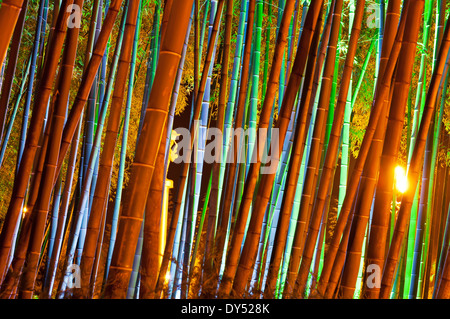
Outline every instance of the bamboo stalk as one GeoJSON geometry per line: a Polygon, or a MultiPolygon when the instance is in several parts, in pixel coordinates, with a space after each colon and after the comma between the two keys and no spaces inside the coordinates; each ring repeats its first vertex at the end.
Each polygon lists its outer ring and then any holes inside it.
{"type": "MultiPolygon", "coordinates": [[[[156,290],[156,294],[159,295],[163,287],[164,281],[168,266],[170,253],[174,242],[174,238],[182,201],[186,181],[190,164],[189,161],[185,161],[180,179],[174,210],[171,223],[167,237],[163,260],[160,269],[156,290]]],[[[199,86],[198,93],[196,97],[192,120],[194,124],[199,119],[203,97],[207,80],[208,72],[205,72],[210,68],[214,45],[218,29],[224,3],[223,0],[220,0],[218,4],[217,11],[206,56],[202,75],[199,86]]],[[[190,133],[191,137],[189,148],[184,156],[187,159],[191,159],[193,143],[196,137],[196,130],[195,125],[192,125],[190,133]]]]}
{"type": "MultiPolygon", "coordinates": [[[[309,7],[307,19],[305,25],[299,45],[294,63],[293,68],[282,104],[279,117],[276,126],[279,130],[278,137],[271,137],[279,139],[275,144],[279,148],[271,147],[272,155],[271,153],[270,164],[271,168],[263,167],[272,171],[262,174],[261,185],[265,186],[258,189],[257,196],[250,221],[249,230],[244,245],[242,253],[243,258],[239,259],[239,266],[235,265],[239,251],[236,250],[243,237],[243,225],[242,221],[246,221],[252,200],[257,178],[261,164],[260,160],[252,163],[244,191],[243,200],[239,209],[239,213],[238,217],[241,221],[240,229],[236,231],[233,235],[232,249],[236,249],[232,254],[230,251],[227,261],[228,270],[227,279],[224,278],[221,285],[222,294],[228,295],[231,291],[231,282],[234,275],[234,269],[237,269],[233,284],[233,296],[242,296],[244,287],[255,260],[255,254],[260,234],[261,225],[270,195],[271,187],[276,176],[272,169],[278,167],[279,155],[281,152],[287,129],[289,124],[295,98],[302,79],[309,50],[311,46],[313,36],[317,23],[322,1],[314,1],[314,4],[309,7]]],[[[263,107],[259,125],[258,136],[258,141],[262,136],[264,141],[266,136],[262,129],[266,129],[268,125],[268,117],[270,114],[272,103],[266,105],[266,101],[269,102],[267,93],[265,103],[263,107]]],[[[286,36],[282,37],[281,32],[278,41],[286,41],[287,34],[290,22],[290,19],[285,18],[287,14],[290,18],[295,4],[293,0],[292,3],[288,2],[291,6],[285,8],[283,16],[286,20],[286,36]]],[[[273,66],[271,72],[276,70],[273,66]]],[[[272,82],[268,84],[272,86],[272,82]]],[[[219,297],[221,293],[219,290],[219,297]]]]}
{"type": "Polygon", "coordinates": [[[5,59],[10,40],[13,35],[14,30],[21,11],[22,10],[23,0],[4,0],[0,8],[0,21],[4,22],[4,27],[2,30],[2,35],[0,38],[0,65],[3,65],[4,59],[5,59]]]}
{"type": "MultiPolygon", "coordinates": [[[[60,53],[63,43],[66,30],[65,25],[69,13],[62,9],[58,18],[57,27],[51,43],[52,49],[49,51],[51,55],[47,56],[43,71],[43,79],[39,84],[33,113],[33,117],[31,121],[25,149],[22,158],[15,183],[11,200],[2,233],[0,235],[0,272],[4,274],[5,268],[5,261],[9,252],[11,239],[14,232],[15,222],[20,213],[27,185],[38,143],[39,137],[42,131],[43,121],[47,104],[58,62],[56,58],[50,58],[60,53]]],[[[98,64],[95,66],[92,62],[88,68],[92,73],[88,72],[89,76],[85,75],[85,80],[81,87],[84,88],[81,101],[78,107],[81,115],[82,107],[90,90],[90,86],[87,80],[93,81],[98,65],[103,55],[107,40],[120,5],[118,0],[111,7],[105,20],[105,24],[96,46],[93,57],[98,57],[98,64]],[[104,27],[109,20],[110,28],[104,27]]],[[[59,162],[62,163],[71,139],[66,144],[63,152],[60,151],[59,162]]],[[[79,120],[73,124],[73,130],[70,134],[72,138],[79,120]]],[[[73,2],[68,0],[62,3],[62,7],[66,7],[73,2]]],[[[55,175],[58,175],[61,165],[59,165],[55,175]]],[[[65,136],[63,132],[63,141],[65,136]]]]}
{"type": "MultiPolygon", "coordinates": [[[[204,266],[204,276],[207,278],[203,280],[202,294],[211,294],[210,290],[216,290],[215,284],[217,279],[213,277],[213,280],[208,281],[207,277],[212,276],[217,277],[220,269],[218,266],[221,260],[215,260],[213,256],[215,244],[215,232],[219,200],[219,184],[221,169],[221,160],[223,157],[222,143],[219,142],[215,151],[216,161],[213,163],[211,191],[208,203],[208,207],[209,211],[206,238],[206,246],[204,266]],[[208,282],[213,284],[208,287],[208,282]]],[[[225,111],[227,99],[227,92],[228,74],[230,55],[230,47],[232,27],[233,1],[227,0],[226,4],[227,8],[225,18],[225,34],[222,60],[221,67],[220,89],[217,122],[217,128],[221,133],[224,128],[225,111]]]]}
{"type": "Polygon", "coordinates": [[[130,275],[133,256],[128,247],[136,247],[140,226],[142,222],[145,203],[154,169],[155,161],[167,115],[171,90],[173,86],[180,57],[186,33],[193,1],[190,1],[174,1],[173,4],[178,10],[171,10],[164,41],[161,45],[155,79],[149,99],[144,122],[136,149],[135,159],[131,169],[130,182],[125,191],[123,211],[119,219],[119,224],[116,243],[121,243],[115,247],[105,290],[105,298],[112,298],[124,296],[128,287],[128,280],[130,275]]]}
{"type": "MultiPolygon", "coordinates": [[[[12,198],[9,206],[8,211],[0,238],[0,272],[3,276],[6,269],[6,260],[11,247],[11,240],[14,232],[15,224],[20,213],[29,176],[38,144],[39,137],[42,132],[43,121],[48,100],[52,89],[53,79],[58,63],[58,57],[62,47],[66,31],[65,22],[68,14],[64,12],[58,18],[58,25],[57,32],[51,44],[54,49],[53,54],[47,57],[43,72],[44,78],[39,82],[33,110],[33,116],[31,121],[25,149],[19,167],[16,179],[14,185],[12,198]]],[[[68,5],[73,2],[68,1],[63,4],[68,5]]]]}
{"type": "MultiPolygon", "coordinates": [[[[301,131],[302,123],[297,122],[293,148],[290,161],[286,184],[287,185],[283,195],[280,212],[281,214],[275,240],[275,247],[271,259],[271,264],[269,270],[268,279],[265,290],[265,296],[268,297],[274,293],[277,275],[286,236],[287,236],[287,228],[290,218],[291,208],[293,204],[297,182],[299,178],[300,168],[299,162],[302,160],[302,156],[305,145],[305,141],[301,137],[307,135],[301,131]]],[[[303,84],[307,89],[302,90],[302,97],[300,101],[300,110],[304,110],[308,109],[308,113],[310,113],[310,109],[313,105],[312,101],[314,100],[312,89],[313,83],[321,72],[322,65],[332,25],[333,10],[330,10],[324,29],[320,51],[320,55],[317,62],[314,56],[310,57],[311,61],[308,65],[306,73],[310,75],[303,84]]],[[[312,48],[311,54],[315,54],[318,43],[320,37],[318,31],[314,37],[315,42],[312,48]]],[[[286,282],[289,288],[291,278],[288,278],[286,282]]],[[[334,8],[335,2],[333,1],[330,7],[334,8]]],[[[307,119],[305,125],[310,121],[307,119]]],[[[286,294],[291,290],[288,288],[286,294]]],[[[320,15],[318,19],[322,19],[320,15]]],[[[295,255],[294,251],[291,255],[295,255]]]]}
{"type": "Polygon", "coordinates": [[[297,278],[298,284],[298,291],[303,292],[306,285],[307,275],[310,267],[312,255],[317,237],[318,229],[320,222],[331,178],[331,174],[335,165],[335,160],[338,149],[340,135],[351,73],[353,68],[353,59],[356,49],[360,31],[365,0],[357,2],[356,10],[346,60],[344,67],[344,71],[342,75],[340,89],[334,117],[333,125],[330,135],[330,139],[320,180],[318,192],[315,200],[310,222],[308,234],[305,243],[302,260],[297,278]]]}
{"type": "Polygon", "coordinates": [[[438,63],[433,73],[427,95],[422,119],[414,149],[410,167],[408,173],[408,179],[410,187],[404,195],[395,226],[395,230],[383,273],[380,295],[381,298],[386,298],[392,285],[393,273],[396,267],[399,247],[402,241],[406,222],[409,218],[416,184],[417,184],[420,167],[422,163],[426,137],[433,112],[440,81],[445,64],[446,58],[450,45],[450,23],[447,22],[442,44],[439,51],[438,59],[438,63]]]}
{"type": "Polygon", "coordinates": [[[130,74],[129,88],[132,87],[132,83],[134,72],[134,62],[132,65],[132,53],[133,49],[137,44],[136,36],[139,32],[138,22],[140,7],[140,1],[135,2],[130,2],[128,9],[123,38],[123,42],[118,64],[117,73],[115,80],[114,91],[112,98],[109,117],[99,163],[98,183],[95,189],[94,199],[92,203],[92,210],[90,215],[86,240],[80,267],[81,271],[82,289],[82,296],[86,298],[88,292],[97,243],[100,230],[101,220],[106,201],[107,202],[109,186],[111,178],[114,153],[118,137],[120,117],[124,99],[125,88],[129,72],[130,74]]]}
{"type": "MultiPolygon", "coordinates": [[[[244,31],[245,21],[247,13],[248,1],[242,1],[241,6],[239,23],[237,41],[230,84],[230,88],[226,113],[224,121],[224,154],[222,160],[227,162],[225,169],[224,176],[222,183],[225,183],[225,191],[221,195],[221,208],[219,212],[214,249],[214,262],[219,269],[219,274],[222,270],[221,264],[223,259],[230,216],[230,211],[232,199],[232,192],[231,187],[233,187],[235,178],[236,161],[228,162],[228,159],[232,156],[236,156],[237,152],[236,148],[229,150],[230,139],[231,123],[236,103],[236,97],[238,89],[238,80],[244,42],[244,31]]],[[[239,105],[235,124],[236,129],[242,125],[242,112],[239,111],[239,105]]],[[[244,78],[248,76],[242,73],[242,85],[239,94],[244,94],[244,78]]],[[[244,61],[242,72],[245,72],[247,67],[244,61]]],[[[217,286],[218,277],[214,277],[215,282],[214,285],[217,286]]],[[[233,136],[233,142],[235,143],[235,137],[233,136]]]]}
{"type": "MultiPolygon", "coordinates": [[[[27,12],[28,0],[23,1],[19,16],[18,17],[17,24],[14,30],[11,41],[11,47],[6,68],[4,70],[4,79],[1,84],[0,111],[0,141],[4,140],[6,141],[9,139],[4,139],[3,137],[7,111],[15,72],[17,64],[17,60],[19,55],[19,51],[21,44],[21,40],[24,27],[26,14],[27,12]]],[[[1,160],[0,165],[1,167],[1,160]]]]}

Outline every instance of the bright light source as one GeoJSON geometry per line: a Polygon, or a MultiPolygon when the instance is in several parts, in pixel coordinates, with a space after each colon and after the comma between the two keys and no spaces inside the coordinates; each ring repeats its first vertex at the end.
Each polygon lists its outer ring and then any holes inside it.
{"type": "Polygon", "coordinates": [[[408,182],[405,170],[403,167],[399,166],[398,165],[395,169],[395,173],[396,189],[401,193],[405,193],[408,188],[408,182]]]}
{"type": "Polygon", "coordinates": [[[22,213],[23,217],[24,217],[28,210],[27,211],[27,207],[24,207],[23,210],[23,215],[22,213]]]}
{"type": "Polygon", "coordinates": [[[169,281],[170,279],[170,272],[168,271],[165,276],[165,281],[169,281]]]}

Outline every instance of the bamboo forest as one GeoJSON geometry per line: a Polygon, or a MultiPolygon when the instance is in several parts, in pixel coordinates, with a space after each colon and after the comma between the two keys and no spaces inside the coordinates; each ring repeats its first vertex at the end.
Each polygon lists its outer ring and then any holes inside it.
{"type": "Polygon", "coordinates": [[[450,0],[0,0],[0,299],[376,299],[450,299],[450,0]]]}

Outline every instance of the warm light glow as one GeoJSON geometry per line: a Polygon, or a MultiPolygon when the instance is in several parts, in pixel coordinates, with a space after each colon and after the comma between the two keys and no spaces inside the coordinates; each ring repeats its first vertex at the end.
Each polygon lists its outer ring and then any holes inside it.
{"type": "Polygon", "coordinates": [[[24,207],[23,210],[23,217],[24,217],[28,210],[27,211],[27,207],[24,207]]]}
{"type": "Polygon", "coordinates": [[[405,193],[408,187],[408,183],[406,173],[404,168],[400,166],[397,166],[395,169],[395,173],[396,189],[401,193],[405,193]]]}
{"type": "Polygon", "coordinates": [[[165,276],[165,281],[167,281],[167,283],[170,279],[170,271],[167,271],[166,275],[165,276]]]}

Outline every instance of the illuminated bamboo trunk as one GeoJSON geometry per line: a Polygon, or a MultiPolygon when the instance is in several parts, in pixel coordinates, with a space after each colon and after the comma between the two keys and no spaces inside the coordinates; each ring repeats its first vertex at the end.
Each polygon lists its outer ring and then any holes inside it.
{"type": "Polygon", "coordinates": [[[2,65],[6,55],[10,42],[12,35],[13,37],[14,30],[22,8],[23,0],[6,0],[2,2],[0,9],[0,20],[3,26],[2,31],[0,38],[0,65],[2,65]]]}
{"type": "MultiPolygon", "coordinates": [[[[4,74],[4,78],[1,84],[0,111],[0,141],[2,141],[4,132],[4,128],[6,120],[6,115],[8,108],[8,103],[9,103],[12,85],[17,64],[17,61],[21,44],[22,32],[23,32],[26,14],[27,12],[28,0],[24,0],[22,4],[22,8],[18,17],[17,26],[14,30],[11,41],[11,47],[8,59],[8,63],[5,69],[4,74]]],[[[0,168],[1,166],[1,159],[0,161],[0,168]]],[[[9,139],[3,139],[6,141],[9,139]]]]}
{"type": "MultiPolygon", "coordinates": [[[[220,288],[219,295],[229,295],[233,288],[233,296],[242,296],[255,261],[261,226],[275,176],[276,171],[290,119],[297,92],[301,82],[313,36],[317,23],[322,1],[318,0],[311,5],[308,11],[308,15],[299,45],[293,68],[282,104],[279,117],[276,126],[279,130],[277,139],[278,149],[272,149],[270,161],[271,171],[262,175],[260,182],[262,186],[258,188],[257,196],[250,221],[249,229],[238,266],[237,262],[244,233],[244,229],[247,219],[261,165],[261,161],[259,159],[250,166],[242,201],[239,210],[238,219],[241,221],[236,223],[236,228],[232,238],[231,247],[227,260],[226,279],[225,274],[220,288]]],[[[267,93],[261,113],[257,141],[262,137],[265,141],[266,134],[263,129],[267,129],[273,101],[269,99],[271,95],[267,93]]],[[[287,2],[283,15],[283,19],[286,26],[286,31],[282,33],[280,25],[280,35],[277,40],[286,43],[291,16],[295,5],[295,1],[287,2]]],[[[268,92],[276,90],[275,82],[269,81],[268,92]]],[[[273,63],[271,73],[277,71],[273,63]]],[[[257,159],[261,151],[257,148],[258,152],[257,159]]],[[[278,63],[283,62],[278,60],[273,59],[278,63]]],[[[263,167],[266,171],[269,167],[263,167]]]]}
{"type": "Polygon", "coordinates": [[[344,68],[342,76],[339,94],[334,116],[333,124],[330,135],[329,146],[327,150],[317,195],[315,199],[309,225],[308,234],[306,238],[305,245],[296,284],[300,293],[302,293],[306,287],[307,279],[317,238],[320,223],[331,179],[331,175],[333,171],[338,150],[340,136],[349,84],[353,67],[353,60],[358,42],[364,8],[365,0],[357,2],[356,10],[344,68]]]}
{"type": "Polygon", "coordinates": [[[178,10],[171,10],[164,41],[161,46],[155,78],[150,95],[143,126],[136,149],[135,159],[131,168],[129,184],[124,193],[124,203],[122,213],[120,217],[116,244],[113,254],[108,277],[105,288],[105,298],[125,298],[134,255],[134,249],[129,249],[136,246],[142,222],[146,200],[155,166],[155,162],[167,116],[169,102],[174,83],[192,8],[193,0],[187,1],[178,0],[172,3],[178,10]]]}
{"type": "MultiPolygon", "coordinates": [[[[376,94],[374,99],[373,106],[369,122],[354,169],[349,181],[349,187],[347,190],[342,209],[333,236],[325,261],[334,263],[335,269],[341,269],[344,262],[346,244],[343,239],[340,243],[340,237],[346,228],[346,236],[349,236],[350,227],[345,227],[350,224],[352,219],[349,215],[353,204],[354,198],[365,163],[376,129],[379,118],[386,103],[384,103],[389,92],[391,79],[394,71],[396,62],[400,52],[405,24],[407,24],[407,15],[403,14],[399,25],[394,43],[391,50],[387,64],[382,77],[377,84],[376,94]]],[[[326,274],[322,273],[321,279],[319,282],[319,294],[323,288],[324,290],[330,276],[330,269],[326,274]]],[[[327,289],[327,296],[331,296],[337,283],[336,281],[330,282],[327,289]]],[[[420,6],[412,8],[420,10],[420,6]]],[[[413,20],[416,17],[412,16],[413,20]]]]}
{"type": "MultiPolygon", "coordinates": [[[[394,137],[399,137],[399,134],[394,134],[392,130],[394,124],[397,124],[401,132],[403,124],[403,119],[396,120],[395,114],[401,115],[405,112],[399,108],[392,108],[389,115],[388,124],[386,131],[386,135],[392,138],[385,139],[383,149],[380,160],[380,167],[386,168],[380,171],[377,183],[374,207],[366,258],[366,264],[375,264],[382,268],[384,263],[384,259],[387,234],[387,228],[389,224],[389,207],[379,208],[380,197],[384,189],[388,191],[388,195],[384,198],[388,198],[387,204],[390,205],[392,194],[393,179],[394,175],[390,173],[390,168],[394,170],[398,147],[394,142],[394,137]],[[386,161],[388,160],[387,154],[388,150],[395,152],[390,158],[392,162],[389,167],[386,161]],[[386,183],[388,175],[392,178],[386,183]]],[[[390,1],[388,5],[386,17],[385,30],[383,37],[383,46],[388,43],[391,46],[395,36],[395,28],[397,27],[400,16],[400,0],[390,1]]],[[[362,297],[370,299],[378,297],[379,288],[374,287],[370,289],[364,284],[362,293],[362,297]]],[[[386,54],[380,57],[380,76],[383,71],[387,62],[388,56],[388,51],[386,54]]],[[[367,281],[367,273],[363,280],[367,281]]]]}
{"type": "MultiPolygon", "coordinates": [[[[51,44],[53,49],[52,53],[47,58],[44,65],[43,73],[43,79],[40,81],[36,91],[37,92],[34,103],[33,114],[25,147],[21,162],[19,166],[17,177],[14,184],[13,194],[0,238],[1,245],[0,258],[0,273],[3,274],[6,266],[6,259],[9,253],[11,245],[11,240],[17,220],[21,210],[30,172],[33,164],[35,153],[38,147],[39,136],[41,136],[45,113],[53,85],[53,81],[59,61],[59,56],[63,45],[66,32],[66,21],[68,14],[64,12],[58,16],[57,31],[54,35],[51,44]]],[[[73,2],[69,1],[62,4],[69,5],[73,2]]],[[[36,243],[40,246],[41,242],[36,243]]]]}
{"type": "MultiPolygon", "coordinates": [[[[299,107],[299,119],[304,119],[301,115],[300,111],[307,112],[309,118],[302,124],[298,119],[296,126],[293,146],[286,179],[287,179],[280,210],[280,216],[276,233],[274,248],[271,258],[268,277],[264,294],[266,298],[272,297],[275,291],[278,274],[287,234],[293,204],[299,177],[301,163],[305,147],[306,131],[303,125],[309,125],[311,109],[312,108],[315,95],[312,91],[314,80],[317,84],[317,77],[320,75],[331,30],[332,24],[333,10],[330,10],[324,30],[321,44],[319,57],[317,57],[317,47],[319,46],[320,32],[315,32],[313,43],[306,72],[308,76],[305,80],[299,107]]],[[[292,292],[290,285],[292,277],[287,279],[287,285],[286,294],[292,292]]],[[[320,14],[319,27],[322,22],[322,17],[320,14]]],[[[335,2],[334,0],[330,7],[334,8],[335,2]]],[[[296,255],[294,250],[291,255],[296,255]]]]}
{"type": "Polygon", "coordinates": [[[168,189],[163,187],[167,182],[166,178],[167,168],[170,162],[170,148],[173,118],[178,95],[178,87],[180,83],[187,49],[193,16],[191,16],[183,48],[180,64],[177,75],[176,84],[172,94],[172,98],[169,117],[167,127],[167,138],[161,144],[156,162],[156,166],[164,165],[164,170],[155,173],[155,177],[152,180],[146,206],[146,213],[144,221],[144,238],[140,274],[140,294],[139,298],[143,299],[150,298],[157,298],[154,293],[165,244],[166,233],[160,233],[160,230],[167,229],[167,225],[164,225],[163,215],[168,213],[164,209],[164,197],[168,197],[168,189]],[[160,149],[164,145],[165,149],[160,149]]]}
{"type": "MultiPolygon", "coordinates": [[[[435,106],[438,91],[447,55],[450,45],[450,24],[448,20],[439,52],[437,64],[433,72],[429,88],[427,93],[425,105],[420,126],[415,144],[410,166],[408,172],[408,178],[409,188],[403,196],[402,203],[398,215],[391,244],[383,273],[381,284],[380,298],[388,298],[391,290],[393,279],[398,261],[399,252],[404,235],[407,221],[410,216],[411,209],[423,159],[423,153],[425,148],[426,138],[435,106]]],[[[441,288],[438,294],[438,298],[445,296],[445,283],[441,288]]],[[[423,9],[423,0],[421,3],[423,9]]]]}
{"type": "MultiPolygon", "coordinates": [[[[63,45],[66,29],[66,23],[69,13],[61,9],[53,39],[51,43],[52,48],[49,55],[46,60],[43,71],[43,80],[39,82],[33,113],[33,117],[31,121],[26,145],[13,190],[13,192],[3,228],[0,238],[0,273],[4,273],[5,269],[5,261],[9,253],[11,240],[14,232],[15,224],[22,208],[22,205],[37,148],[39,137],[41,135],[46,106],[51,92],[52,84],[58,63],[57,59],[49,57],[59,54],[63,45]]],[[[85,74],[80,88],[77,107],[79,112],[78,117],[69,130],[70,132],[70,138],[66,138],[66,142],[63,147],[63,152],[60,151],[57,169],[54,176],[58,175],[67,150],[77,127],[80,116],[102,57],[120,5],[122,1],[114,1],[110,8],[100,35],[92,58],[85,74]]],[[[65,8],[73,2],[68,0],[63,2],[61,6],[65,8]]],[[[63,132],[63,141],[65,136],[63,132]]]]}
{"type": "MultiPolygon", "coordinates": [[[[219,184],[221,169],[221,163],[223,150],[221,141],[218,141],[215,151],[215,162],[213,162],[211,191],[208,203],[209,208],[207,231],[206,236],[206,246],[204,268],[204,275],[207,278],[203,280],[202,294],[207,295],[214,295],[216,288],[216,281],[219,274],[220,266],[220,260],[214,260],[215,232],[217,217],[217,213],[219,202],[219,184]],[[212,280],[208,280],[207,276],[213,276],[212,280]]],[[[225,18],[225,36],[223,48],[223,54],[221,66],[220,90],[217,120],[217,129],[223,132],[227,98],[228,78],[228,72],[230,56],[230,46],[232,26],[233,1],[227,0],[227,8],[225,18]]]]}
{"type": "MultiPolygon", "coordinates": [[[[224,121],[224,153],[223,160],[230,158],[236,159],[238,151],[235,146],[230,150],[230,138],[236,146],[236,136],[231,136],[232,120],[236,103],[236,97],[238,93],[239,77],[240,66],[242,58],[247,61],[242,66],[242,72],[248,71],[248,62],[250,58],[250,48],[246,46],[246,54],[242,57],[242,53],[244,44],[244,36],[245,22],[248,10],[248,0],[241,3],[241,10],[239,22],[238,41],[235,53],[228,100],[226,113],[224,121]]],[[[230,215],[236,170],[236,161],[232,159],[231,163],[227,163],[225,167],[220,203],[221,208],[219,212],[214,249],[214,261],[218,267],[222,267],[222,261],[225,254],[224,250],[226,249],[225,243],[227,238],[230,215]]],[[[242,126],[243,106],[240,109],[238,103],[238,109],[236,113],[236,117],[234,127],[238,128],[242,126]]],[[[244,83],[248,82],[248,72],[242,74],[241,85],[239,96],[242,94],[246,95],[247,87],[244,83]]],[[[210,284],[217,286],[218,277],[212,278],[215,282],[210,284]]],[[[247,43],[252,42],[248,38],[247,43]]],[[[221,269],[217,270],[220,274],[221,269]]]]}
{"type": "MultiPolygon", "coordinates": [[[[160,265],[160,226],[162,214],[166,214],[166,212],[162,211],[162,197],[164,185],[163,183],[165,172],[164,170],[159,170],[154,173],[150,187],[146,205],[146,210],[144,222],[144,238],[140,271],[141,279],[140,298],[145,299],[158,297],[154,293],[160,265]]],[[[156,165],[160,167],[164,165],[166,140],[165,138],[161,142],[156,161],[156,165]]]]}

